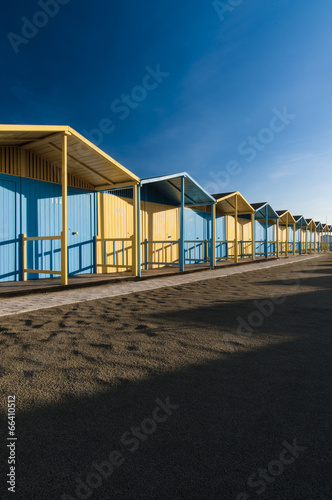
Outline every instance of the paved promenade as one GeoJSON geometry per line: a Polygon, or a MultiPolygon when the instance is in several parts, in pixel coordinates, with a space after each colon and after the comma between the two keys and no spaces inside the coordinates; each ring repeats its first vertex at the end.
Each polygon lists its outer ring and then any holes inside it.
{"type": "Polygon", "coordinates": [[[299,263],[306,260],[315,259],[320,257],[325,254],[315,255],[311,256],[293,257],[270,261],[261,261],[236,267],[223,268],[211,270],[206,270],[190,274],[163,277],[147,280],[106,285],[88,288],[38,294],[14,298],[0,299],[0,317],[12,315],[82,302],[124,295],[162,288],[175,286],[190,283],[248,272],[254,272],[255,270],[287,265],[293,263],[299,263]]]}

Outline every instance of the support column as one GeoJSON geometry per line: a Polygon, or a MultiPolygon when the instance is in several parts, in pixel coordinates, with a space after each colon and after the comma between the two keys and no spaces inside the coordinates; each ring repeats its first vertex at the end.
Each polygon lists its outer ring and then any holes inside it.
{"type": "Polygon", "coordinates": [[[296,254],[296,224],[293,224],[293,256],[297,255],[296,254]]]}
{"type": "Polygon", "coordinates": [[[252,244],[252,260],[254,261],[256,260],[256,256],[255,239],[255,213],[252,213],[251,216],[251,222],[252,244]]]}
{"type": "Polygon", "coordinates": [[[302,227],[303,221],[301,217],[300,229],[299,238],[299,255],[302,255],[302,242],[303,232],[302,227]]]}
{"type": "Polygon", "coordinates": [[[210,267],[216,267],[216,205],[215,203],[211,205],[211,236],[210,263],[210,267]]]}
{"type": "Polygon", "coordinates": [[[316,248],[317,236],[317,229],[315,229],[314,232],[314,253],[316,252],[316,248]]]}
{"type": "Polygon", "coordinates": [[[184,215],[185,195],[184,197],[185,191],[185,178],[181,176],[181,196],[180,217],[180,231],[179,252],[179,263],[180,271],[183,272],[184,270],[184,215]]]}
{"type": "Polygon", "coordinates": [[[309,250],[310,255],[312,252],[312,229],[310,229],[310,235],[309,250]]]}
{"type": "Polygon", "coordinates": [[[286,242],[285,257],[288,257],[289,243],[289,233],[288,218],[288,214],[287,212],[286,227],[286,242]]]}
{"type": "Polygon", "coordinates": [[[137,277],[141,277],[141,255],[140,232],[140,185],[137,184],[133,186],[133,226],[134,228],[133,237],[132,260],[133,258],[132,267],[132,275],[137,277]]]}
{"type": "Polygon", "coordinates": [[[306,235],[305,240],[306,248],[305,253],[308,254],[308,228],[306,225],[306,235]]]}
{"type": "Polygon", "coordinates": [[[265,209],[265,257],[267,260],[268,256],[268,206],[266,206],[265,209]]]}
{"type": "Polygon", "coordinates": [[[277,244],[276,255],[278,259],[279,257],[279,218],[276,218],[276,246],[277,244]]]}
{"type": "Polygon", "coordinates": [[[234,250],[234,262],[237,263],[238,263],[238,196],[236,193],[235,198],[235,231],[234,250]]]}
{"type": "Polygon", "coordinates": [[[61,285],[68,285],[68,202],[67,204],[68,186],[68,134],[64,133],[62,137],[62,222],[61,245],[61,285]]]}

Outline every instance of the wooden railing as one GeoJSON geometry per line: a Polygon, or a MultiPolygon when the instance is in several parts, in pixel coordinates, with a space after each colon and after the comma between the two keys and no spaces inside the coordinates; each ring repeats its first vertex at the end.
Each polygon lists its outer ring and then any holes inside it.
{"type": "Polygon", "coordinates": [[[144,243],[145,249],[145,269],[149,269],[149,266],[155,265],[166,266],[180,266],[179,258],[173,259],[172,255],[173,253],[174,246],[178,246],[177,256],[180,254],[180,240],[151,240],[145,239],[144,243]],[[150,260],[149,254],[151,254],[159,258],[150,260]],[[155,248],[155,245],[158,245],[158,248],[155,248]]]}
{"type": "MultiPolygon", "coordinates": [[[[57,270],[48,270],[40,269],[42,270],[32,269],[27,269],[27,242],[34,241],[32,242],[39,241],[50,241],[61,240],[61,236],[39,237],[27,237],[26,234],[22,234],[22,247],[23,269],[23,281],[26,281],[27,277],[27,273],[38,274],[42,274],[57,275],[61,276],[61,271],[57,270]]],[[[52,247],[51,250],[52,253],[52,247]]],[[[43,250],[42,253],[43,255],[43,250]]]]}
{"type": "Polygon", "coordinates": [[[103,238],[96,236],[95,240],[96,272],[100,268],[107,270],[117,268],[115,269],[127,270],[131,269],[132,263],[133,237],[127,238],[103,238]],[[101,255],[103,262],[99,262],[99,255],[101,255]],[[110,258],[111,263],[108,263],[110,258]],[[103,244],[102,248],[99,247],[103,244]],[[128,245],[129,242],[132,245],[128,245]]]}

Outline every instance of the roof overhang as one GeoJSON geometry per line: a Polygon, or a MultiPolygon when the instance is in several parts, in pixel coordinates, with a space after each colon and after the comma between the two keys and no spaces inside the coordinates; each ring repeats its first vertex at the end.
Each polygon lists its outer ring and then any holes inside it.
{"type": "Polygon", "coordinates": [[[295,216],[294,217],[294,218],[296,222],[296,226],[297,228],[306,227],[308,226],[308,223],[304,217],[305,216],[299,215],[295,216]]]}
{"type": "Polygon", "coordinates": [[[306,221],[308,224],[308,229],[313,230],[317,229],[316,228],[316,225],[313,219],[306,219],[306,221]]]}
{"type": "Polygon", "coordinates": [[[323,227],[323,231],[325,232],[329,231],[330,226],[327,224],[326,223],[323,227]]]}
{"type": "Polygon", "coordinates": [[[255,210],[255,219],[259,221],[265,221],[267,216],[268,219],[279,219],[279,216],[274,210],[268,202],[262,202],[260,203],[252,203],[251,205],[255,210]]]}
{"type": "Polygon", "coordinates": [[[73,175],[85,181],[94,186],[95,190],[99,191],[112,188],[124,186],[131,186],[140,182],[139,178],[99,148],[69,126],[9,125],[0,125],[0,146],[9,146],[18,147],[35,153],[39,155],[49,162],[59,167],[62,167],[62,141],[64,133],[68,138],[68,173],[73,175]]]}
{"type": "Polygon", "coordinates": [[[181,173],[165,176],[142,179],[141,182],[141,186],[150,186],[167,198],[170,202],[176,206],[181,206],[181,189],[182,179],[184,179],[184,198],[185,206],[188,207],[212,205],[215,203],[215,199],[210,195],[187,173],[181,173]]]}
{"type": "Polygon", "coordinates": [[[235,211],[236,203],[237,202],[238,215],[245,214],[250,214],[255,212],[255,210],[250,204],[240,193],[241,192],[235,191],[237,192],[215,194],[211,196],[213,196],[217,202],[216,209],[216,213],[220,215],[235,215],[235,211]]]}
{"type": "Polygon", "coordinates": [[[323,226],[321,222],[319,221],[315,221],[316,228],[318,231],[322,231],[323,230],[323,226]]]}
{"type": "Polygon", "coordinates": [[[279,223],[282,225],[296,224],[296,221],[293,216],[289,210],[280,210],[282,211],[277,211],[277,213],[279,216],[279,223]]]}

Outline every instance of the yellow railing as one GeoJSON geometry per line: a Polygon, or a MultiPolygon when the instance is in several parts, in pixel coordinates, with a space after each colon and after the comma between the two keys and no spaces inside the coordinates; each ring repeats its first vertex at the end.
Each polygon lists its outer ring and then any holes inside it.
{"type": "Polygon", "coordinates": [[[57,275],[61,276],[61,271],[50,270],[46,270],[42,269],[43,270],[29,269],[27,267],[27,242],[32,241],[46,241],[61,240],[61,236],[39,237],[27,237],[26,234],[22,234],[22,247],[23,269],[23,281],[26,281],[27,277],[26,278],[27,273],[38,274],[44,274],[57,275]]]}

